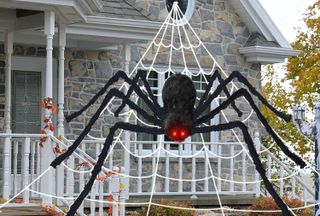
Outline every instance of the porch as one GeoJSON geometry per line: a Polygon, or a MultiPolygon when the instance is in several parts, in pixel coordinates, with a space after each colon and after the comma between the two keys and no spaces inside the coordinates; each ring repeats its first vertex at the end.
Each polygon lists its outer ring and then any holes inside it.
{"type": "MultiPolygon", "coordinates": [[[[79,210],[79,214],[85,212],[94,215],[97,211],[102,215],[106,208],[113,206],[114,215],[124,215],[125,208],[144,206],[151,200],[170,199],[186,201],[196,206],[219,206],[218,198],[225,205],[229,204],[235,206],[249,205],[255,197],[268,195],[261,185],[260,177],[255,171],[253,164],[248,160],[246,151],[242,151],[238,143],[224,143],[220,142],[214,143],[218,151],[210,151],[210,143],[205,143],[206,147],[201,143],[192,142],[178,145],[170,142],[124,142],[117,140],[103,168],[103,172],[97,180],[91,192],[86,201],[79,210]],[[190,146],[192,151],[186,151],[186,146],[190,146]],[[150,150],[144,150],[144,145],[148,146],[150,150]],[[113,200],[106,200],[111,195],[113,200]],[[209,160],[205,160],[207,152],[209,160]]],[[[3,174],[1,179],[2,193],[8,199],[14,196],[24,189],[14,200],[22,205],[33,203],[54,204],[63,209],[69,206],[82,189],[89,177],[89,173],[99,154],[103,141],[91,140],[84,141],[74,154],[57,169],[38,178],[42,174],[41,165],[46,158],[42,156],[43,150],[39,145],[39,138],[47,136],[48,140],[46,144],[51,144],[53,149],[63,150],[73,142],[63,137],[58,139],[52,135],[24,134],[6,134],[0,134],[1,143],[4,147],[2,157],[3,174]]],[[[268,177],[278,179],[273,182],[281,196],[285,194],[303,199],[306,204],[313,202],[314,190],[295,173],[293,173],[268,150],[261,145],[259,135],[256,133],[255,140],[256,147],[266,154],[266,165],[268,177]],[[274,175],[274,169],[278,170],[279,176],[274,175]]]]}

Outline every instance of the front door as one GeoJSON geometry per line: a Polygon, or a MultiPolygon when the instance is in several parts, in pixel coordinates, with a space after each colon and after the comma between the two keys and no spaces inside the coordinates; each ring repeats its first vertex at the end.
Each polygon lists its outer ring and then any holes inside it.
{"type": "Polygon", "coordinates": [[[14,133],[27,133],[38,134],[41,129],[41,112],[40,108],[41,92],[41,72],[21,71],[13,71],[13,76],[12,103],[12,129],[14,133]]]}

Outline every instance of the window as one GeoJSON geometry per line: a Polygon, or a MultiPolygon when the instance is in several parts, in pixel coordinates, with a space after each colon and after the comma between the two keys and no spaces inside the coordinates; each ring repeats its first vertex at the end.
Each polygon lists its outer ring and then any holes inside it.
{"type": "Polygon", "coordinates": [[[12,114],[12,128],[13,132],[18,133],[31,133],[38,134],[41,128],[41,112],[39,102],[41,99],[41,72],[17,71],[13,71],[13,78],[12,114]]]}
{"type": "MultiPolygon", "coordinates": [[[[166,79],[170,76],[168,73],[164,74],[160,74],[153,71],[151,71],[148,78],[148,82],[154,94],[156,95],[161,93],[160,91],[162,88],[166,79]]],[[[142,146],[142,150],[146,152],[146,154],[150,152],[154,143],[158,143],[161,139],[161,136],[159,136],[143,133],[137,133],[137,143],[142,146]]],[[[193,76],[192,79],[194,84],[197,91],[197,98],[199,99],[204,93],[207,86],[206,81],[203,75],[193,76]]],[[[209,147],[212,151],[216,151],[215,145],[210,143],[218,141],[218,132],[213,132],[211,133],[207,133],[203,134],[203,138],[204,142],[208,143],[209,147]]],[[[196,142],[200,144],[196,146],[196,150],[200,150],[202,147],[202,139],[200,134],[196,134],[187,139],[185,143],[196,142]]],[[[143,109],[149,113],[153,113],[148,107],[143,100],[138,100],[138,105],[143,109]]],[[[191,145],[185,144],[187,145],[183,145],[183,151],[187,154],[191,154],[192,148],[191,150],[191,145]]],[[[203,113],[203,115],[209,113],[213,108],[217,106],[214,101],[209,108],[203,113]]],[[[215,123],[219,121],[219,117],[217,117],[205,123],[209,125],[215,123]]],[[[170,144],[170,150],[178,150],[180,145],[175,144],[170,144]]],[[[162,99],[161,95],[158,97],[158,101],[162,106],[162,99]]],[[[138,115],[138,118],[146,122],[148,122],[140,115],[138,115]]],[[[165,135],[165,142],[171,142],[165,135]]],[[[138,121],[137,119],[137,124],[144,125],[138,121]]],[[[206,77],[207,81],[210,76],[207,75],[206,77]]],[[[198,99],[195,104],[198,105],[198,99]]]]}
{"type": "MultiPolygon", "coordinates": [[[[164,0],[168,11],[170,12],[172,8],[174,2],[177,1],[178,1],[178,3],[179,7],[188,21],[190,20],[193,14],[195,7],[195,0],[164,0]]],[[[181,25],[185,24],[186,23],[182,22],[181,25]]]]}

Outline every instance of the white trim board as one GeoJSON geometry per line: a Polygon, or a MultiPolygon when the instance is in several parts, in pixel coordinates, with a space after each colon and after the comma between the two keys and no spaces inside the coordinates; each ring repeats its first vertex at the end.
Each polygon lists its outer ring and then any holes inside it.
{"type": "Polygon", "coordinates": [[[245,56],[247,61],[250,62],[258,62],[262,64],[267,64],[280,63],[284,61],[284,59],[290,57],[300,55],[298,54],[302,51],[294,50],[290,49],[292,48],[273,47],[253,46],[249,47],[247,47],[239,48],[239,52],[245,56]]]}

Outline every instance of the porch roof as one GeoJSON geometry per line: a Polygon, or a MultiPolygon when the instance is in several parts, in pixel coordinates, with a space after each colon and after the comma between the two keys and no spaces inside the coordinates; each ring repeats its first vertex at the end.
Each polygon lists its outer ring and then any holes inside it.
{"type": "MultiPolygon", "coordinates": [[[[153,19],[153,15],[139,7],[134,0],[29,0],[6,0],[0,2],[0,8],[14,8],[43,11],[46,10],[53,10],[56,14],[58,23],[64,23],[68,24],[67,30],[68,38],[68,45],[84,48],[88,47],[96,49],[106,47],[115,43],[127,43],[131,41],[142,40],[151,40],[160,27],[161,21],[153,19]],[[94,42],[95,46],[91,47],[94,42]]],[[[292,50],[291,46],[269,16],[266,11],[258,0],[228,0],[236,12],[248,27],[251,33],[258,33],[266,39],[263,44],[258,46],[254,45],[244,47],[239,50],[249,61],[256,62],[262,62],[257,58],[250,58],[250,56],[257,56],[264,55],[264,63],[282,62],[284,58],[297,55],[299,52],[292,50]],[[272,58],[268,57],[275,47],[280,52],[274,52],[272,58]],[[257,47],[264,47],[258,51],[257,53],[257,47]]],[[[14,26],[14,31],[20,32],[22,41],[15,38],[16,42],[26,42],[24,38],[32,37],[34,42],[43,41],[36,39],[37,35],[43,35],[43,26],[39,29],[39,21],[35,22],[30,18],[27,27],[34,31],[25,31],[27,29],[23,25],[16,21],[12,22],[9,26],[14,26]],[[25,30],[21,32],[19,28],[25,30]]],[[[36,20],[44,20],[38,18],[42,14],[37,14],[32,16],[36,20]]],[[[0,31],[6,28],[2,26],[0,31]]]]}

